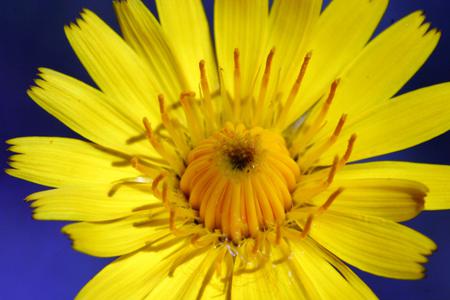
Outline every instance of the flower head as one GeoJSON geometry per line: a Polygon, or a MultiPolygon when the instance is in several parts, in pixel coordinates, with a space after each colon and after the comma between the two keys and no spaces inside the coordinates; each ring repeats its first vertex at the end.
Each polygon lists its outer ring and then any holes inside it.
{"type": "Polygon", "coordinates": [[[215,0],[215,54],[211,42],[208,24],[200,1],[157,1],[160,22],[137,0],[113,2],[124,38],[117,35],[93,13],[86,10],[77,22],[66,27],[66,34],[74,50],[98,86],[94,88],[56,71],[41,69],[36,85],[29,90],[30,98],[89,141],[61,138],[28,137],[10,140],[11,150],[18,153],[11,157],[11,175],[55,188],[30,195],[35,218],[80,221],[63,227],[77,250],[100,257],[120,256],[87,284],[78,295],[82,299],[192,299],[196,298],[367,299],[376,297],[344,262],[376,275],[401,279],[423,278],[425,258],[437,247],[430,239],[398,223],[413,218],[424,209],[446,209],[450,207],[446,181],[450,174],[449,167],[401,162],[352,162],[407,148],[432,138],[448,130],[450,123],[450,84],[444,83],[394,97],[403,84],[417,71],[436,46],[440,33],[425,22],[422,13],[416,12],[397,22],[366,45],[386,7],[387,0],[335,0],[321,13],[321,1],[275,1],[272,7],[264,0],[215,0]]]}

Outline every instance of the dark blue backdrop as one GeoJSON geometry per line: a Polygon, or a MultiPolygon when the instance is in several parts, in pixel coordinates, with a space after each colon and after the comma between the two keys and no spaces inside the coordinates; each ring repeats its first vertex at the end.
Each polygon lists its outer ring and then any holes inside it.
{"type": "MultiPolygon", "coordinates": [[[[73,20],[83,7],[90,8],[115,27],[116,25],[110,0],[93,1],[83,0],[62,1],[58,0],[29,0],[25,1],[4,1],[0,10],[0,29],[2,40],[0,44],[0,74],[1,98],[0,123],[1,141],[18,136],[38,135],[51,136],[77,136],[28,99],[25,93],[40,66],[50,67],[89,82],[87,75],[77,60],[64,37],[63,26],[73,20]]],[[[60,233],[61,222],[39,222],[31,219],[31,211],[22,200],[25,196],[42,188],[32,184],[11,178],[2,173],[0,177],[1,206],[0,211],[0,299],[70,299],[98,271],[110,260],[91,257],[70,249],[70,241],[60,233]]],[[[408,224],[429,236],[437,242],[439,249],[430,259],[427,278],[421,281],[396,281],[359,273],[382,299],[450,299],[450,233],[450,211],[444,212],[426,212],[408,224]]],[[[415,9],[423,9],[431,22],[443,31],[443,37],[435,53],[413,80],[405,87],[405,91],[445,81],[450,81],[450,23],[448,15],[450,3],[444,0],[392,0],[381,26],[383,28],[415,9]]],[[[410,150],[388,156],[393,159],[450,164],[450,133],[410,150]]],[[[8,154],[4,143],[1,152],[1,163],[5,169],[8,154]]],[[[212,1],[207,0],[209,7],[212,1]]]]}

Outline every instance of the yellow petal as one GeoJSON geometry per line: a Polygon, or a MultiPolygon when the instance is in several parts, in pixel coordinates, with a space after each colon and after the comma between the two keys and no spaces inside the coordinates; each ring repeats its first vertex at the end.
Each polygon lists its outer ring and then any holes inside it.
{"type": "MultiPolygon", "coordinates": [[[[319,206],[324,204],[333,192],[342,187],[344,190],[332,204],[330,209],[345,213],[361,215],[376,216],[399,222],[411,219],[418,215],[422,210],[424,206],[424,199],[428,190],[422,183],[405,179],[400,179],[371,177],[366,174],[356,177],[350,178],[346,176],[344,171],[337,174],[331,186],[324,192],[315,197],[309,202],[314,205],[319,206]]],[[[302,187],[298,187],[298,193],[294,194],[297,201],[302,202],[302,187]]],[[[366,172],[360,169],[360,172],[366,172]]]]}
{"type": "Polygon", "coordinates": [[[11,168],[6,171],[10,175],[36,183],[52,187],[71,186],[91,186],[94,184],[110,184],[117,180],[125,178],[135,177],[140,174],[128,164],[124,166],[123,163],[129,161],[129,158],[122,157],[101,149],[96,145],[79,140],[74,139],[51,137],[27,137],[23,138],[16,138],[8,141],[12,146],[10,150],[17,153],[10,158],[10,164],[11,168]],[[117,167],[114,163],[119,163],[117,167]]]}
{"type": "Polygon", "coordinates": [[[217,71],[208,22],[200,0],[185,0],[181,1],[165,0],[156,0],[158,13],[162,27],[171,46],[182,67],[184,77],[189,89],[197,92],[200,80],[199,65],[200,60],[205,60],[208,80],[212,90],[218,89],[218,76],[217,71]]]}
{"type": "Polygon", "coordinates": [[[82,19],[78,19],[77,23],[64,27],[67,37],[77,55],[91,76],[103,92],[112,99],[111,103],[118,111],[122,111],[136,124],[141,124],[143,117],[148,117],[152,120],[160,120],[157,102],[157,95],[161,92],[152,80],[152,71],[144,61],[110,28],[92,12],[85,10],[82,14],[82,19]]]}
{"type": "Polygon", "coordinates": [[[147,64],[152,71],[149,75],[159,89],[159,93],[163,93],[170,102],[178,99],[179,93],[187,88],[180,66],[167,41],[167,37],[163,32],[161,26],[153,15],[142,2],[141,0],[130,0],[126,1],[114,1],[114,6],[122,32],[126,41],[147,64]]]}
{"type": "Polygon", "coordinates": [[[29,96],[44,109],[60,120],[66,125],[86,138],[100,145],[131,154],[145,154],[154,152],[145,139],[141,139],[132,143],[127,142],[130,138],[138,136],[143,133],[143,125],[132,122],[122,110],[117,110],[113,103],[114,100],[95,89],[73,78],[52,70],[41,68],[40,73],[41,79],[36,80],[37,86],[31,88],[28,92],[29,96]]]}
{"type": "Polygon", "coordinates": [[[309,298],[312,299],[377,299],[371,290],[346,266],[331,254],[323,249],[310,239],[306,239],[302,241],[292,243],[292,259],[287,263],[290,264],[294,274],[304,275],[301,277],[305,281],[309,280],[312,284],[311,288],[316,290],[319,296],[309,298]]]}
{"type": "Polygon", "coordinates": [[[176,255],[181,258],[187,259],[174,260],[168,273],[158,284],[144,299],[165,299],[169,300],[186,299],[225,299],[223,284],[216,276],[217,259],[225,252],[225,255],[229,255],[225,247],[214,247],[208,246],[204,248],[196,249],[189,245],[182,250],[180,249],[176,255]]]}
{"type": "Polygon", "coordinates": [[[347,114],[347,126],[365,117],[365,113],[392,97],[417,71],[427,59],[435,48],[440,37],[440,33],[435,30],[427,31],[430,25],[423,23],[425,18],[421,12],[415,12],[394,24],[378,36],[369,44],[343,73],[340,77],[341,79],[331,110],[327,117],[327,129],[321,131],[326,134],[330,134],[342,113],[347,114]]]}
{"type": "Polygon", "coordinates": [[[317,293],[307,277],[301,276],[293,271],[291,266],[286,262],[276,264],[266,263],[259,269],[254,272],[242,272],[241,274],[233,276],[232,296],[231,299],[237,299],[241,300],[250,299],[317,299],[317,293]]]}
{"type": "Polygon", "coordinates": [[[67,187],[39,192],[32,194],[27,197],[27,201],[33,201],[31,206],[34,208],[33,217],[40,220],[59,220],[82,221],[104,221],[116,219],[128,216],[132,214],[134,209],[148,205],[161,205],[161,201],[153,197],[148,190],[148,187],[142,188],[122,186],[114,195],[108,195],[112,185],[99,185],[101,184],[90,187],[67,187]]]}
{"type": "Polygon", "coordinates": [[[423,277],[424,268],[421,264],[427,261],[426,256],[436,249],[436,245],[430,239],[407,227],[391,221],[375,217],[351,215],[328,211],[314,219],[310,233],[311,237],[331,252],[348,263],[362,270],[381,276],[400,279],[419,279],[423,277]]]}
{"type": "Polygon", "coordinates": [[[292,87],[298,75],[304,57],[308,49],[306,47],[312,37],[312,32],[319,17],[322,5],[322,0],[305,1],[289,0],[274,0],[270,13],[269,22],[269,36],[267,54],[273,46],[276,49],[272,64],[277,73],[274,73],[274,78],[270,82],[272,86],[277,86],[280,90],[288,92],[292,87]]]}
{"type": "Polygon", "coordinates": [[[205,299],[224,298],[223,291],[223,283],[214,278],[210,278],[213,282],[209,285],[205,284],[214,271],[216,266],[213,261],[226,249],[222,247],[218,248],[211,247],[197,248],[181,243],[176,242],[170,246],[157,249],[146,248],[134,254],[122,257],[106,267],[89,282],[78,295],[76,299],[197,299],[205,299]]]}
{"type": "Polygon", "coordinates": [[[418,181],[426,185],[429,190],[425,200],[425,210],[431,210],[450,209],[450,187],[449,183],[450,173],[450,166],[402,162],[384,161],[382,162],[372,162],[348,165],[341,171],[337,175],[338,178],[346,179],[375,178],[381,178],[392,179],[401,178],[418,181]]]}
{"type": "Polygon", "coordinates": [[[397,97],[387,103],[383,103],[373,109],[367,111],[362,119],[349,126],[345,127],[337,143],[321,158],[321,162],[331,162],[336,154],[343,154],[347,145],[347,141],[351,134],[356,133],[357,139],[350,159],[353,161],[401,150],[411,147],[426,141],[446,132],[450,126],[450,83],[443,83],[411,92],[397,97]]]}
{"type": "Polygon", "coordinates": [[[142,248],[152,242],[157,241],[171,235],[168,226],[168,214],[166,213],[153,217],[149,216],[148,212],[143,213],[137,213],[128,217],[119,220],[94,223],[84,222],[75,223],[67,225],[63,228],[63,232],[69,235],[73,243],[73,248],[81,252],[91,255],[101,257],[112,257],[127,254],[142,248]]]}
{"type": "Polygon", "coordinates": [[[319,18],[316,29],[313,33],[313,39],[308,47],[312,52],[312,57],[296,102],[289,115],[289,121],[293,121],[310,108],[313,103],[317,101],[319,97],[327,91],[331,83],[347,65],[351,63],[355,57],[363,48],[373,33],[381,18],[388,4],[388,0],[334,0],[328,6],[319,18]]]}
{"type": "Polygon", "coordinates": [[[260,45],[265,45],[267,32],[268,14],[268,1],[248,0],[216,0],[214,8],[214,28],[216,44],[216,50],[219,68],[223,69],[224,82],[226,87],[230,94],[234,96],[234,63],[233,54],[235,49],[239,50],[239,57],[241,78],[240,83],[240,97],[244,98],[250,95],[255,82],[256,76],[267,53],[264,52],[266,48],[260,45]]]}
{"type": "Polygon", "coordinates": [[[124,256],[116,260],[107,266],[85,285],[76,298],[85,300],[90,299],[96,300],[99,299],[120,299],[141,300],[149,293],[151,289],[159,283],[167,274],[171,261],[167,256],[175,249],[171,248],[167,248],[156,251],[140,251],[130,255],[124,256]]]}

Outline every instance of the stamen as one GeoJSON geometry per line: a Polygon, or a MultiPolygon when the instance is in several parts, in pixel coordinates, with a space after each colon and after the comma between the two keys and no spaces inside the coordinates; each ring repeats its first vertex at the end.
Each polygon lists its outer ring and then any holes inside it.
{"type": "Polygon", "coordinates": [[[275,241],[277,245],[279,245],[281,241],[282,235],[281,229],[281,225],[282,224],[278,223],[276,225],[276,241],[275,241]]]}
{"type": "Polygon", "coordinates": [[[161,199],[162,197],[162,201],[165,207],[169,209],[170,207],[170,205],[168,197],[168,187],[167,182],[164,182],[163,185],[161,199]]]}
{"type": "Polygon", "coordinates": [[[150,177],[156,176],[157,172],[158,172],[156,168],[152,168],[142,164],[139,159],[138,157],[132,157],[130,161],[132,167],[141,173],[146,175],[150,177]]]}
{"type": "Polygon", "coordinates": [[[356,140],[357,136],[356,134],[352,134],[352,135],[349,140],[348,143],[346,151],[339,164],[339,167],[341,167],[345,165],[348,161],[349,160],[354,147],[354,144],[356,140]]]}
{"type": "Polygon", "coordinates": [[[302,239],[306,237],[311,229],[311,226],[314,219],[314,215],[312,214],[311,213],[308,217],[301,233],[301,237],[302,239]]]}
{"type": "Polygon", "coordinates": [[[304,150],[309,144],[311,140],[314,136],[319,131],[322,126],[326,116],[334,98],[336,91],[340,81],[340,79],[336,79],[332,84],[328,95],[319,112],[315,118],[311,123],[304,125],[306,129],[305,131],[298,134],[296,138],[293,142],[290,151],[294,155],[304,151],[304,150]]]}
{"type": "Polygon", "coordinates": [[[294,198],[297,203],[296,207],[304,203],[306,203],[315,196],[324,191],[330,186],[334,179],[334,177],[339,168],[339,158],[340,157],[336,156],[330,169],[327,178],[319,183],[318,185],[312,187],[304,188],[299,189],[294,192],[294,198]]]}
{"type": "Polygon", "coordinates": [[[259,231],[256,235],[255,240],[255,245],[253,247],[253,251],[252,249],[253,254],[259,253],[258,252],[261,247],[263,238],[263,234],[260,232],[259,231]]]}
{"type": "Polygon", "coordinates": [[[234,51],[234,117],[235,121],[239,120],[240,118],[241,112],[240,114],[241,96],[240,94],[241,90],[241,74],[239,58],[240,54],[239,55],[239,50],[236,48],[234,51]]]}
{"type": "Polygon", "coordinates": [[[299,73],[287,99],[285,104],[284,105],[278,118],[276,127],[279,128],[283,128],[285,125],[286,119],[286,115],[289,111],[297,95],[308,66],[312,56],[312,52],[308,52],[305,56],[301,67],[299,73]]]}
{"type": "Polygon", "coordinates": [[[209,130],[211,131],[215,129],[216,127],[216,121],[215,121],[213,116],[215,116],[214,111],[212,104],[212,100],[209,86],[206,71],[205,65],[205,61],[201,60],[199,63],[200,73],[200,82],[203,95],[203,114],[206,120],[208,120],[207,124],[210,126],[209,130]]]}
{"type": "Polygon", "coordinates": [[[176,231],[175,216],[176,218],[175,210],[172,208],[171,207],[169,214],[169,227],[171,231],[176,231]]]}
{"type": "Polygon", "coordinates": [[[119,180],[115,182],[114,182],[112,186],[108,192],[108,197],[112,197],[118,190],[118,189],[124,185],[141,184],[148,184],[152,183],[152,179],[150,177],[142,176],[136,176],[138,177],[131,178],[127,178],[119,180]]]}
{"type": "Polygon", "coordinates": [[[195,92],[183,92],[180,96],[180,102],[183,108],[187,120],[187,124],[190,132],[193,144],[196,145],[204,138],[202,129],[203,127],[201,123],[200,124],[201,117],[197,115],[191,102],[191,98],[195,97],[195,92]]]}
{"type": "Polygon", "coordinates": [[[162,173],[159,175],[153,180],[152,185],[152,190],[155,196],[159,197],[163,196],[162,195],[158,190],[157,188],[159,184],[167,175],[166,173],[162,173]]]}
{"type": "Polygon", "coordinates": [[[326,182],[328,187],[330,185],[333,181],[335,175],[337,171],[339,161],[339,157],[337,156],[335,156],[332,166],[331,166],[329,174],[326,182]]]}
{"type": "Polygon", "coordinates": [[[171,151],[165,147],[157,139],[153,131],[150,123],[147,118],[143,118],[143,122],[146,132],[146,136],[150,143],[153,147],[167,162],[171,164],[174,170],[177,171],[177,174],[181,174],[184,170],[184,163],[180,157],[175,153],[173,149],[171,151]]]}
{"type": "Polygon", "coordinates": [[[184,137],[182,132],[179,128],[175,128],[174,122],[170,120],[168,112],[165,105],[164,97],[161,93],[159,96],[158,94],[158,99],[162,121],[165,128],[168,132],[171,139],[177,147],[177,149],[183,157],[186,157],[188,152],[191,150],[184,137]]]}
{"type": "Polygon", "coordinates": [[[344,188],[340,187],[328,197],[327,201],[320,207],[318,212],[321,213],[328,209],[331,205],[336,199],[344,190],[344,188]]]}
{"type": "Polygon", "coordinates": [[[299,166],[303,170],[308,170],[314,162],[315,163],[319,158],[322,154],[326,152],[337,140],[341,132],[343,127],[346,120],[347,115],[343,114],[341,117],[332,135],[325,142],[320,145],[315,145],[310,148],[298,161],[299,166]]]}
{"type": "Polygon", "coordinates": [[[275,48],[272,48],[266,60],[266,64],[260,88],[259,96],[255,110],[254,116],[254,120],[253,125],[260,125],[261,120],[264,120],[265,106],[265,100],[269,81],[270,77],[271,68],[273,57],[275,52],[275,48]]]}

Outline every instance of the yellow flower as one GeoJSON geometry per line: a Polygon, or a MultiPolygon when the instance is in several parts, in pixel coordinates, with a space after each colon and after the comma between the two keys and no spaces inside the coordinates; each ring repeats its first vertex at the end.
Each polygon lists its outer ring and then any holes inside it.
{"type": "Polygon", "coordinates": [[[421,12],[412,13],[396,23],[367,44],[387,5],[388,0],[335,0],[321,13],[321,1],[275,0],[269,14],[268,0],[215,0],[215,54],[201,0],[157,1],[160,24],[139,0],[114,2],[124,40],[90,11],[84,11],[80,20],[66,28],[67,39],[99,88],[92,87],[53,70],[43,69],[29,93],[32,100],[88,140],[36,137],[11,139],[11,175],[54,188],[30,195],[36,219],[81,221],[63,227],[77,250],[99,257],[121,256],[105,268],[79,292],[79,299],[366,299],[377,298],[344,262],[379,276],[402,279],[422,279],[426,257],[437,247],[430,239],[398,223],[411,219],[424,210],[450,209],[449,167],[401,162],[380,162],[348,163],[411,147],[446,132],[450,125],[450,82],[393,97],[432,53],[441,34],[425,22],[421,12]]]}

